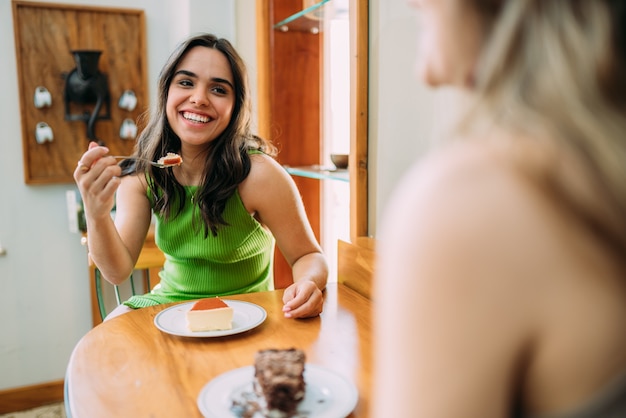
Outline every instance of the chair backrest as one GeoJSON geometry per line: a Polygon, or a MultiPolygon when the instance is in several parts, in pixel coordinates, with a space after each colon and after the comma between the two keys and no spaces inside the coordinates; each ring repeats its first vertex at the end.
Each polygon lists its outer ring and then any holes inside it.
{"type": "MultiPolygon", "coordinates": [[[[153,241],[147,241],[143,247],[135,266],[134,272],[129,278],[130,290],[130,294],[134,295],[140,292],[144,293],[150,290],[154,285],[158,284],[158,274],[152,274],[162,269],[165,259],[164,255],[154,243],[153,241]],[[135,283],[136,273],[142,274],[143,283],[135,283]]],[[[99,313],[101,322],[106,316],[109,313],[105,302],[103,285],[108,282],[104,280],[98,268],[92,263],[90,258],[90,265],[93,269],[94,284],[99,313]]],[[[119,285],[112,285],[115,295],[117,305],[122,304],[122,298],[119,285]]],[[[94,326],[97,321],[94,317],[94,326]]]]}
{"type": "Polygon", "coordinates": [[[337,278],[338,282],[354,290],[368,299],[372,299],[372,283],[375,266],[375,239],[367,237],[358,237],[353,244],[342,240],[338,240],[337,263],[337,278]]]}

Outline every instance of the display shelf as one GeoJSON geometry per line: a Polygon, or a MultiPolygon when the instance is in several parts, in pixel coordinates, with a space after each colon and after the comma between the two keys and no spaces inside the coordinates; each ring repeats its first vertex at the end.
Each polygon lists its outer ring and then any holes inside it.
{"type": "Polygon", "coordinates": [[[323,13],[322,5],[323,6],[331,0],[321,0],[310,6],[280,21],[272,26],[276,29],[285,32],[293,30],[296,31],[302,31],[315,33],[319,33],[321,30],[321,17],[323,13]],[[312,18],[308,16],[310,13],[314,13],[314,17],[312,18]]]}
{"type": "Polygon", "coordinates": [[[292,167],[284,164],[284,167],[288,173],[294,176],[298,176],[322,180],[331,180],[349,182],[349,171],[346,169],[338,169],[316,165],[292,167]]]}

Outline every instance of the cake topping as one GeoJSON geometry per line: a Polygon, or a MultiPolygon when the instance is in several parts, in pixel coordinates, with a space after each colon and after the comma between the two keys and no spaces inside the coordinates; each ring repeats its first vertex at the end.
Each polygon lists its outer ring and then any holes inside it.
{"type": "Polygon", "coordinates": [[[181,165],[183,161],[181,156],[179,154],[168,152],[165,156],[160,158],[157,162],[157,163],[162,165],[165,166],[176,166],[181,165]]]}
{"type": "Polygon", "coordinates": [[[227,308],[228,306],[223,300],[218,297],[213,297],[215,298],[210,298],[202,299],[198,301],[192,306],[191,310],[207,310],[221,308],[227,308]]]}

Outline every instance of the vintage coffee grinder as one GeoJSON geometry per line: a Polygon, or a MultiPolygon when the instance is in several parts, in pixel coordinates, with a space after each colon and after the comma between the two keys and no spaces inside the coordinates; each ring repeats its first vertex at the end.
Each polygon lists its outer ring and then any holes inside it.
{"type": "Polygon", "coordinates": [[[71,50],[75,60],[76,66],[66,77],[64,94],[65,110],[65,120],[87,122],[87,139],[103,144],[95,135],[95,124],[97,120],[110,120],[110,95],[106,76],[98,70],[99,57],[103,51],[95,50],[71,50]],[[72,107],[77,108],[83,112],[75,113],[71,112],[72,107]],[[71,104],[79,105],[73,107],[71,104]]]}

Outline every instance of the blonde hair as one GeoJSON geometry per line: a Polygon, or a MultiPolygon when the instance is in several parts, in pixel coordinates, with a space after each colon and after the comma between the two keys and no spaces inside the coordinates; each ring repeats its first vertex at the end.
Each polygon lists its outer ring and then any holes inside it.
{"type": "MultiPolygon", "coordinates": [[[[614,0],[503,0],[494,16],[484,15],[490,24],[490,34],[475,75],[477,101],[460,126],[462,131],[475,133],[486,126],[494,126],[533,141],[532,147],[541,147],[554,158],[540,173],[532,173],[552,199],[571,213],[594,235],[620,258],[626,256],[626,70],[624,63],[626,46],[620,39],[619,28],[626,23],[624,8],[614,0]],[[582,176],[594,198],[582,191],[578,183],[582,176]],[[557,169],[566,160],[569,169],[557,169]],[[575,161],[576,173],[572,173],[571,161],[575,161]],[[620,8],[619,19],[615,17],[615,8],[620,8]]],[[[475,0],[480,11],[486,0],[475,0]]]]}

